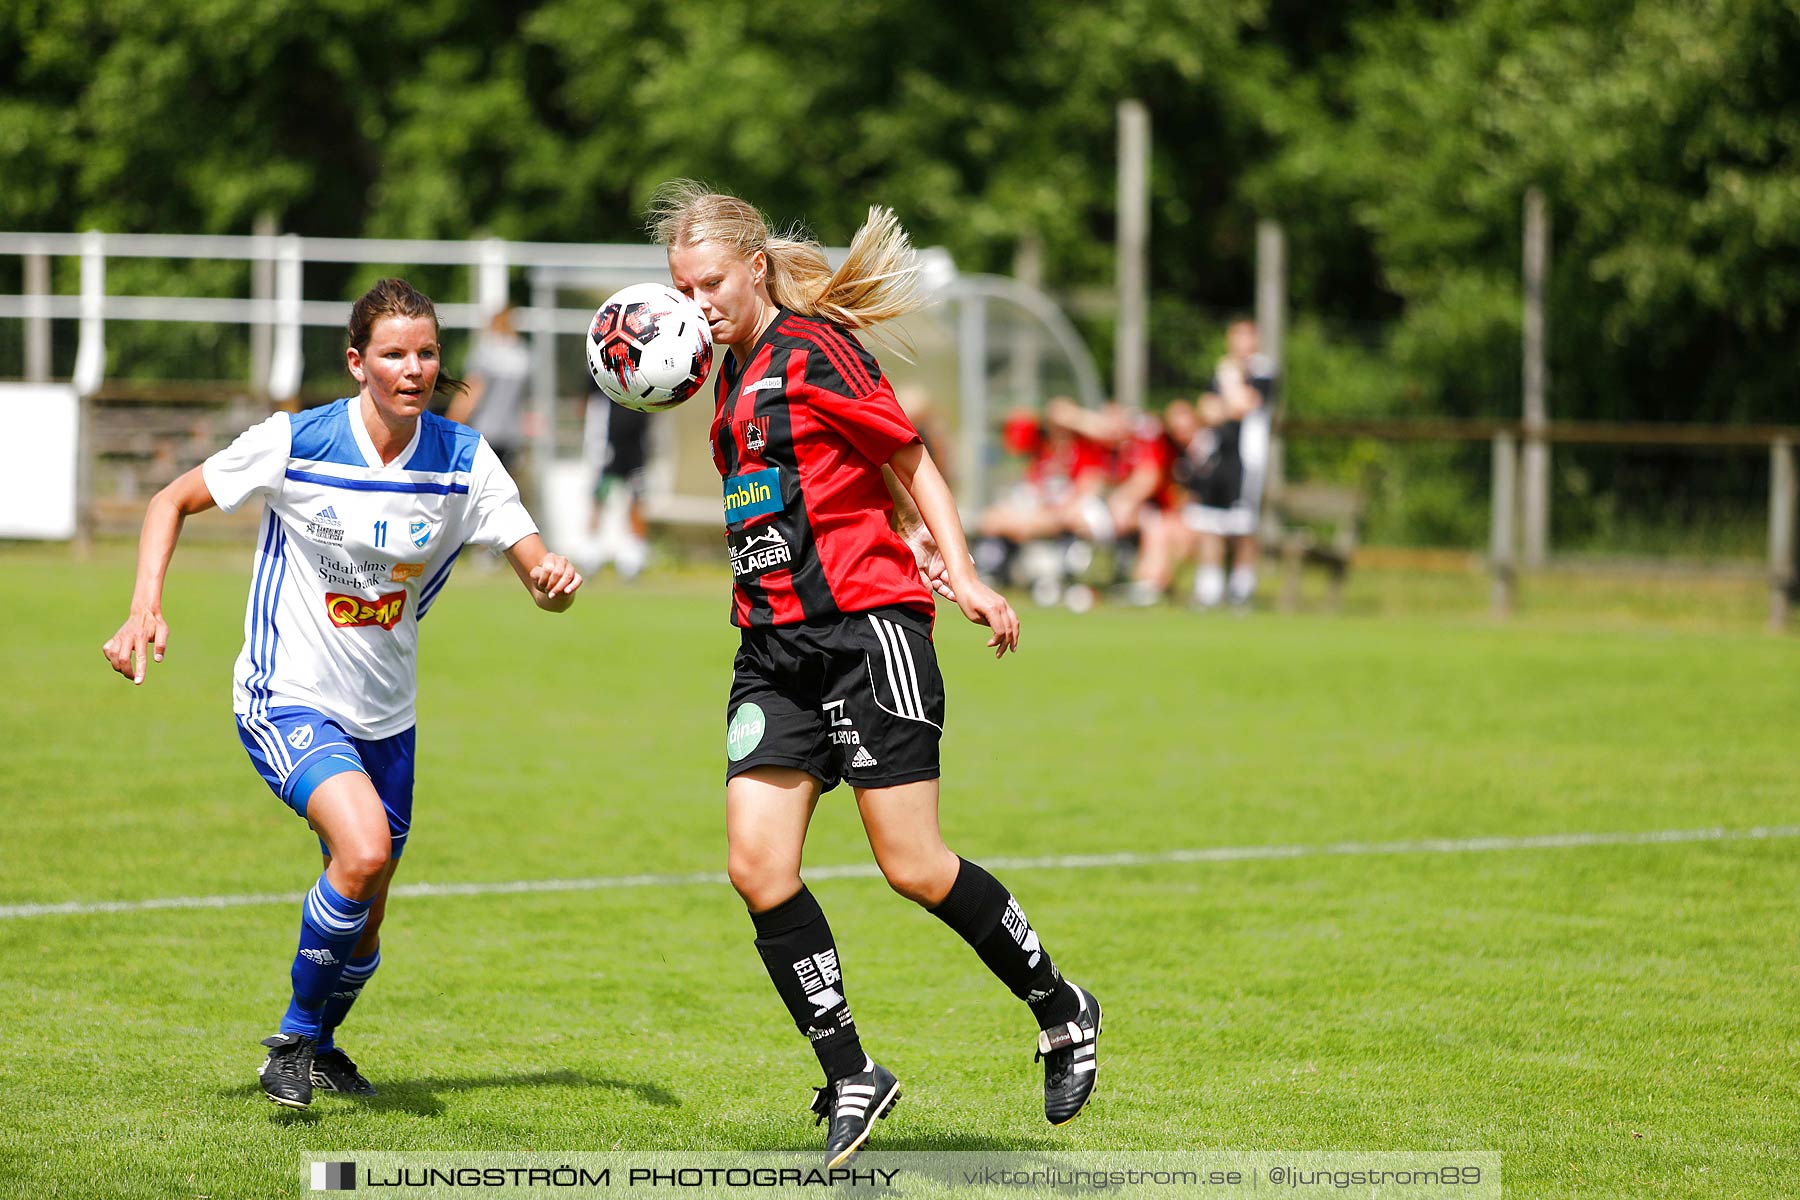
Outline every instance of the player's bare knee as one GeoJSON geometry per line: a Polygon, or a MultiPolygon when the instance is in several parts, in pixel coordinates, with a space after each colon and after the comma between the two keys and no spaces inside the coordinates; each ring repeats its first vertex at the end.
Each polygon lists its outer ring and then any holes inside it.
{"type": "Polygon", "coordinates": [[[735,850],[728,856],[728,875],[733,887],[753,911],[761,911],[779,904],[799,889],[800,883],[798,876],[791,871],[774,863],[768,856],[735,850]]]}
{"type": "MultiPolygon", "coordinates": [[[[880,865],[889,886],[897,893],[916,903],[929,907],[939,904],[948,893],[955,878],[954,870],[945,871],[943,863],[932,859],[910,859],[903,862],[883,861],[880,865]]],[[[953,856],[949,862],[954,866],[955,861],[953,856]]]]}
{"type": "Polygon", "coordinates": [[[363,846],[343,847],[332,859],[333,866],[358,893],[354,898],[368,899],[379,886],[386,873],[391,857],[391,847],[383,841],[363,846]]]}

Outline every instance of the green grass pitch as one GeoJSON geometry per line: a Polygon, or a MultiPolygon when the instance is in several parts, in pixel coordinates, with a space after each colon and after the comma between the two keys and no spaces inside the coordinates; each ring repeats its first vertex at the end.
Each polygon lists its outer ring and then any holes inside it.
{"type": "MultiPolygon", "coordinates": [[[[859,1028],[907,1088],[876,1144],[884,1148],[1500,1150],[1508,1197],[1767,1197],[1800,1193],[1800,839],[1768,839],[996,870],[1022,900],[1055,957],[1107,1004],[1100,1087],[1090,1111],[1061,1131],[1044,1125],[1029,1017],[946,929],[868,877],[815,883],[837,932],[859,1028]]],[[[326,1096],[298,1115],[265,1103],[252,1074],[283,1004],[296,906],[0,917],[0,1197],[254,1197],[297,1194],[299,1153],[330,1149],[570,1151],[813,1146],[819,1137],[805,1108],[817,1070],[766,982],[741,904],[722,883],[533,894],[396,898],[384,934],[384,966],[340,1036],[383,1093],[370,1104],[326,1096]]],[[[1025,610],[1022,654],[995,664],[959,615],[943,612],[937,637],[950,695],[943,822],[952,846],[974,860],[1195,849],[1782,826],[1800,823],[1795,750],[1800,644],[1752,633],[1580,620],[1495,625],[1471,618],[1198,617],[1175,611],[1060,613],[1025,610]]],[[[417,809],[400,883],[493,882],[722,871],[722,707],[733,644],[722,574],[593,586],[563,618],[537,613],[511,578],[463,566],[423,628],[417,809]]],[[[126,612],[132,566],[120,547],[84,564],[41,548],[1,551],[0,906],[302,891],[319,870],[311,836],[251,772],[228,711],[251,548],[180,552],[167,598],[172,653],[138,691],[107,673],[98,647],[126,612]]],[[[811,866],[869,862],[847,792],[823,801],[807,852],[811,866]]]]}

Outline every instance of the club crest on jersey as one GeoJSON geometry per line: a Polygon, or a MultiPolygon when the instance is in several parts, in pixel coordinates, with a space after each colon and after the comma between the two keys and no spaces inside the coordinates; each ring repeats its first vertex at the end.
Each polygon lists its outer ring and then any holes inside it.
{"type": "Polygon", "coordinates": [[[763,470],[725,478],[723,486],[723,498],[725,517],[728,524],[740,523],[756,516],[781,511],[784,506],[779,468],[770,467],[763,470]]]}
{"type": "Polygon", "coordinates": [[[292,730],[286,735],[286,740],[295,750],[304,751],[312,744],[314,737],[314,727],[307,723],[292,730]]]}
{"type": "Polygon", "coordinates": [[[432,537],[433,531],[429,522],[424,520],[412,520],[409,525],[408,531],[411,542],[417,548],[424,548],[432,537]]]}
{"type": "Polygon", "coordinates": [[[754,453],[762,451],[767,446],[770,417],[764,416],[751,419],[738,423],[740,438],[746,451],[754,453]]]}
{"type": "Polygon", "coordinates": [[[402,616],[407,593],[402,591],[383,595],[373,600],[368,600],[358,596],[327,592],[326,599],[327,614],[333,625],[341,629],[374,625],[391,631],[402,616]]]}

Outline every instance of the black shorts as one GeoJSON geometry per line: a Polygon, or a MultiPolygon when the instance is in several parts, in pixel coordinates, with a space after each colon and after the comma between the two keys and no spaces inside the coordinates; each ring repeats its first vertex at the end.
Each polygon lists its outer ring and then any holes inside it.
{"type": "Polygon", "coordinates": [[[744,629],[736,658],[727,716],[727,779],[758,766],[791,766],[817,777],[827,792],[844,780],[858,788],[891,786],[939,777],[939,744],[945,717],[945,693],[930,634],[931,618],[909,608],[892,607],[823,622],[744,629]]]}

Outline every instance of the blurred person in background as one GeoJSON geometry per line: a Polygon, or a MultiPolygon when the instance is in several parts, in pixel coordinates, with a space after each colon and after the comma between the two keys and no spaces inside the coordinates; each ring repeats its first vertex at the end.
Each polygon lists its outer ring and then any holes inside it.
{"type": "Polygon", "coordinates": [[[1073,401],[1063,398],[1049,402],[1042,417],[1026,407],[1010,412],[1002,428],[1002,443],[1009,453],[1028,460],[1021,481],[980,515],[975,552],[977,567],[984,576],[1004,583],[1023,573],[1038,603],[1053,604],[1061,597],[1066,577],[1085,565],[1086,558],[1069,561],[1078,531],[1087,531],[1099,511],[1102,521],[1111,455],[1103,445],[1073,428],[1068,416],[1083,412],[1073,401]],[[1021,548],[1041,541],[1055,542],[1042,553],[1021,556],[1021,548]]]}
{"type": "Polygon", "coordinates": [[[465,365],[467,390],[453,400],[446,414],[450,419],[472,426],[486,439],[503,466],[518,480],[520,476],[523,454],[531,431],[528,390],[532,364],[529,346],[515,328],[516,307],[508,305],[496,312],[476,339],[465,365]]]}
{"type": "Polygon", "coordinates": [[[583,458],[594,482],[587,543],[582,549],[582,565],[591,573],[610,563],[622,578],[636,578],[648,560],[647,524],[643,507],[647,481],[649,414],[617,404],[597,388],[589,393],[584,419],[583,458]]]}
{"type": "Polygon", "coordinates": [[[1255,322],[1241,318],[1227,327],[1227,352],[1219,361],[1197,412],[1203,428],[1189,444],[1178,473],[1194,496],[1183,515],[1198,538],[1193,602],[1202,609],[1216,608],[1226,600],[1239,609],[1247,609],[1256,590],[1262,493],[1268,465],[1275,384],[1272,361],[1260,353],[1255,322]],[[1232,558],[1229,578],[1226,573],[1227,550],[1232,558]]]}
{"type": "Polygon", "coordinates": [[[955,485],[954,461],[950,430],[929,391],[917,382],[894,387],[896,398],[903,412],[918,432],[922,443],[938,465],[940,473],[954,492],[955,485]]]}
{"type": "Polygon", "coordinates": [[[232,694],[238,733],[254,767],[276,796],[314,829],[324,855],[324,870],[303,900],[299,944],[290,968],[291,997],[258,1075],[268,1100],[294,1109],[309,1106],[315,1087],[363,1097],[376,1093],[333,1036],[381,962],[379,935],[391,880],[408,839],[413,802],[418,625],[445,583],[465,542],[504,553],[536,605],[552,613],[567,610],[583,580],[566,558],[548,552],[511,479],[482,435],[427,411],[433,391],[463,386],[443,372],[433,303],[401,279],[383,279],[353,305],[345,359],[359,394],[296,415],[278,411],[157,493],[146,509],[129,617],[102,649],[112,668],[138,686],[146,680],[147,660],[162,661],[170,632],[161,610],[165,577],[185,518],[215,507],[229,514],[254,499],[265,505],[232,694]]]}
{"type": "Polygon", "coordinates": [[[1192,551],[1193,536],[1181,520],[1182,491],[1175,479],[1175,465],[1199,428],[1193,404],[1178,398],[1169,403],[1160,417],[1150,413],[1139,414],[1133,424],[1130,439],[1121,447],[1118,471],[1120,481],[1109,500],[1120,528],[1136,532],[1137,550],[1123,598],[1133,606],[1149,606],[1164,600],[1170,588],[1176,559],[1192,551]]]}

